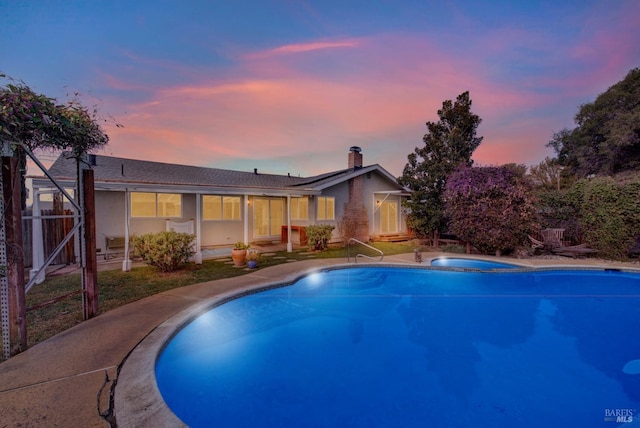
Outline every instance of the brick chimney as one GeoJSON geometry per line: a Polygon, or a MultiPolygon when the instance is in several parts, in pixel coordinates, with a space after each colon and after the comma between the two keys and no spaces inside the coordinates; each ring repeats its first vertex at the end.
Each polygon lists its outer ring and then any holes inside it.
{"type": "Polygon", "coordinates": [[[361,152],[361,148],[357,146],[351,146],[348,157],[348,168],[352,169],[353,168],[361,168],[363,165],[363,158],[361,152]]]}
{"type": "MultiPolygon", "coordinates": [[[[363,196],[363,176],[362,175],[350,179],[348,184],[349,190],[349,200],[345,203],[344,210],[344,219],[345,223],[349,224],[350,236],[364,242],[369,240],[367,211],[364,205],[363,196]]],[[[361,153],[361,148],[356,146],[352,146],[349,151],[348,162],[349,169],[358,169],[363,167],[363,157],[361,153]]]]}

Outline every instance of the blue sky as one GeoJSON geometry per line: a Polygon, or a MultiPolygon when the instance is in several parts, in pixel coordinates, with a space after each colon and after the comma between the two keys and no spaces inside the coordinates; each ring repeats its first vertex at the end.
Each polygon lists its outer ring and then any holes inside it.
{"type": "Polygon", "coordinates": [[[397,177],[414,148],[421,145],[426,121],[438,121],[437,112],[443,101],[470,90],[473,111],[483,119],[477,133],[485,138],[473,157],[479,165],[495,165],[512,162],[534,165],[553,153],[545,147],[554,132],[573,125],[573,118],[580,104],[590,102],[640,64],[640,3],[634,0],[584,1],[149,1],[0,1],[0,72],[21,80],[37,91],[64,101],[67,93],[80,92],[86,105],[98,105],[103,116],[114,118],[124,129],[106,121],[105,128],[112,139],[102,154],[195,165],[306,176],[345,167],[349,146],[362,146],[365,164],[379,163],[397,177]]]}

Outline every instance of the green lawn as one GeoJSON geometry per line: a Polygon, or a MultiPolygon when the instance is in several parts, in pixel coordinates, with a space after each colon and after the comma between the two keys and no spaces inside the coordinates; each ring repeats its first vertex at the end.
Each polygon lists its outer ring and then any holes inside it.
{"type": "MultiPolygon", "coordinates": [[[[146,266],[132,269],[129,273],[118,270],[103,271],[98,273],[99,297],[99,312],[103,313],[126,304],[160,292],[192,284],[247,274],[249,270],[234,267],[229,263],[230,259],[204,260],[202,265],[192,264],[181,270],[171,273],[160,273],[155,268],[146,266]]],[[[41,308],[29,311],[27,317],[28,345],[32,346],[81,322],[82,318],[81,295],[75,295],[41,308]]],[[[60,296],[79,290],[81,282],[80,273],[50,277],[43,283],[33,287],[27,295],[27,307],[32,307],[60,296]]],[[[305,260],[311,258],[346,258],[347,252],[345,248],[329,248],[322,252],[307,253],[303,251],[285,252],[276,252],[274,256],[261,258],[259,268],[290,262],[289,260],[305,260]]],[[[383,251],[385,255],[408,253],[414,250],[414,245],[403,243],[376,243],[372,245],[383,251]]],[[[364,247],[353,246],[350,250],[352,258],[356,253],[377,256],[375,252],[364,247]]]]}

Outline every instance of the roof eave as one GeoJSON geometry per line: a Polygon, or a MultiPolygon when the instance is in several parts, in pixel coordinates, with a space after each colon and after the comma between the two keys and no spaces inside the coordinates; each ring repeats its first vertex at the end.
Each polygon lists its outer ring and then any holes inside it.
{"type": "MultiPolygon", "coordinates": [[[[214,185],[193,185],[174,183],[152,183],[99,180],[94,183],[94,187],[96,191],[143,191],[164,192],[189,194],[206,193],[216,193],[246,195],[276,195],[280,196],[293,195],[319,195],[321,191],[311,188],[272,187],[254,186],[236,186],[214,185]]],[[[47,178],[42,177],[33,179],[33,188],[47,188],[54,186],[47,178]]],[[[59,177],[57,179],[62,186],[75,186],[75,178],[59,177]]]]}
{"type": "Polygon", "coordinates": [[[321,191],[327,188],[331,187],[359,176],[374,171],[378,171],[385,178],[389,181],[403,189],[404,189],[397,181],[395,177],[378,164],[374,164],[366,167],[357,168],[348,174],[338,177],[336,179],[325,182],[313,187],[313,188],[321,191]]]}

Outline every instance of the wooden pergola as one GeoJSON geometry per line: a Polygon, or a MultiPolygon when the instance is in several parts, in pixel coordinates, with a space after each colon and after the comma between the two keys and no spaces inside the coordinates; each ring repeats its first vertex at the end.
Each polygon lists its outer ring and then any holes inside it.
{"type": "MultiPolygon", "coordinates": [[[[15,155],[17,145],[37,164],[47,177],[49,173],[28,148],[18,143],[1,143],[1,177],[2,197],[0,201],[0,265],[5,267],[4,274],[0,275],[0,303],[3,344],[3,355],[5,359],[27,349],[26,308],[26,293],[74,233],[79,233],[80,251],[80,263],[82,270],[82,284],[81,288],[84,320],[98,315],[97,259],[96,254],[94,177],[88,163],[78,159],[76,199],[70,198],[66,191],[51,178],[53,183],[69,198],[76,211],[75,226],[28,282],[25,282],[23,247],[21,184],[19,158],[15,155]]],[[[41,221],[41,217],[34,213],[33,221],[41,221]]]]}

